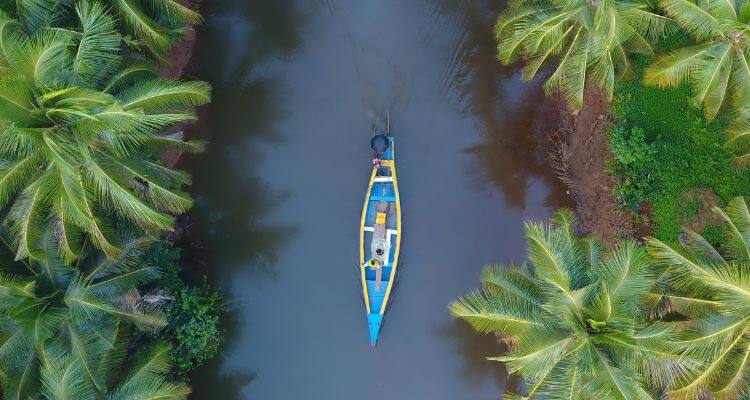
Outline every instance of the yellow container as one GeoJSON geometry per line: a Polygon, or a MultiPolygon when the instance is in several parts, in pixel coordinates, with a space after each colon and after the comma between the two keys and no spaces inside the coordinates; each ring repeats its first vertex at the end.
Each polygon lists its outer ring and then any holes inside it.
{"type": "Polygon", "coordinates": [[[386,214],[384,213],[377,213],[376,218],[376,224],[385,224],[386,220],[386,214]]]}

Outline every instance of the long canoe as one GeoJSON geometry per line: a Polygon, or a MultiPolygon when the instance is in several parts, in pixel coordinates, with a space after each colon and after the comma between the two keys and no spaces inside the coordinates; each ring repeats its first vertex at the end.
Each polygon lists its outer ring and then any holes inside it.
{"type": "MultiPolygon", "coordinates": [[[[395,160],[395,140],[389,133],[388,138],[390,146],[382,156],[380,165],[373,165],[362,211],[360,233],[360,275],[369,328],[370,344],[374,347],[377,343],[383,319],[396,278],[399,256],[401,236],[401,211],[395,160]],[[387,249],[386,254],[373,255],[374,241],[382,244],[381,248],[387,249]],[[374,267],[368,264],[374,257],[383,261],[380,265],[374,267]]],[[[375,249],[374,252],[383,252],[375,249]]]]}

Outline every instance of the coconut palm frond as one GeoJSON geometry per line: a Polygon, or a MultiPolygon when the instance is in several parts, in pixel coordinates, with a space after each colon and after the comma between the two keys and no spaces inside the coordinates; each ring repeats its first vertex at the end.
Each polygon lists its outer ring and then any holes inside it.
{"type": "Polygon", "coordinates": [[[735,53],[731,73],[732,78],[729,83],[730,102],[739,110],[737,114],[741,115],[744,103],[750,96],[750,63],[748,60],[748,55],[743,53],[735,53]]]}
{"type": "Polygon", "coordinates": [[[712,38],[716,36],[720,16],[715,13],[716,8],[703,7],[704,4],[719,3],[720,1],[713,2],[697,3],[690,0],[661,0],[660,4],[671,18],[672,18],[681,26],[700,39],[712,38]]]}
{"type": "Polygon", "coordinates": [[[54,17],[59,5],[57,0],[16,0],[15,2],[16,12],[23,23],[32,30],[37,30],[44,27],[49,26],[54,17]]]}
{"type": "Polygon", "coordinates": [[[0,368],[3,378],[3,394],[8,399],[20,400],[36,396],[40,388],[38,362],[34,346],[35,344],[31,336],[23,334],[23,327],[4,316],[0,316],[0,368]]]}
{"type": "Polygon", "coordinates": [[[512,344],[506,354],[492,359],[506,363],[507,371],[522,375],[528,393],[526,397],[506,392],[506,398],[653,399],[642,382],[647,379],[662,382],[687,374],[693,364],[676,356],[669,342],[676,337],[675,329],[636,329],[641,301],[656,283],[656,277],[650,267],[646,252],[633,242],[623,242],[609,249],[593,238],[580,238],[575,235],[575,219],[571,212],[563,211],[555,216],[549,224],[527,223],[525,231],[528,241],[528,268],[502,267],[486,268],[482,276],[483,288],[465,295],[450,306],[453,315],[463,319],[480,332],[493,333],[509,340],[512,344]]]}
{"type": "Polygon", "coordinates": [[[502,306],[498,305],[497,300],[503,297],[492,293],[472,292],[459,299],[451,305],[451,311],[454,316],[464,319],[472,325],[477,330],[484,333],[493,332],[497,332],[504,335],[514,335],[519,334],[525,330],[530,329],[536,326],[543,326],[540,322],[536,320],[532,314],[520,307],[509,307],[507,304],[502,306]]]}
{"type": "Polygon", "coordinates": [[[670,398],[679,399],[697,399],[709,392],[715,399],[732,399],[745,397],[750,393],[746,384],[750,368],[750,340],[746,333],[750,326],[750,281],[747,277],[750,272],[750,252],[746,237],[750,232],[750,213],[743,198],[736,198],[723,210],[715,210],[724,220],[726,227],[726,235],[719,249],[714,249],[697,233],[686,231],[681,240],[684,252],[652,238],[648,240],[649,251],[657,263],[664,268],[669,279],[664,293],[678,312],[693,319],[671,325],[675,330],[672,341],[677,347],[681,358],[693,361],[695,365],[679,378],[673,380],[670,398]]]}
{"type": "Polygon", "coordinates": [[[555,60],[556,65],[545,83],[546,92],[559,94],[574,108],[579,109],[582,105],[585,84],[590,83],[602,89],[611,98],[617,78],[631,76],[629,53],[652,54],[651,43],[655,42],[674,25],[670,19],[656,13],[654,7],[646,3],[624,1],[606,2],[586,2],[574,0],[515,2],[498,18],[495,28],[495,33],[498,43],[498,59],[506,65],[523,58],[524,63],[523,78],[533,79],[543,66],[555,60]]]}
{"type": "Polygon", "coordinates": [[[750,164],[750,110],[746,110],[741,112],[739,117],[735,119],[728,129],[728,139],[724,146],[726,148],[734,152],[735,156],[733,162],[738,165],[743,166],[750,164]]]}
{"type": "Polygon", "coordinates": [[[147,81],[143,81],[120,93],[119,96],[123,109],[128,110],[141,109],[147,112],[156,112],[163,113],[206,104],[210,99],[210,86],[204,82],[174,82],[161,79],[155,79],[147,81]]]}
{"type": "Polygon", "coordinates": [[[646,70],[644,74],[644,83],[663,87],[678,86],[682,83],[687,81],[697,70],[708,53],[714,48],[714,44],[704,44],[680,49],[666,55],[658,57],[646,70]]]}
{"type": "Polygon", "coordinates": [[[130,32],[137,38],[144,42],[153,55],[159,58],[164,58],[167,50],[170,44],[170,40],[164,27],[160,26],[156,21],[153,16],[148,14],[147,12],[138,1],[130,0],[112,0],[107,2],[119,18],[121,22],[126,28],[130,32]]]}
{"type": "Polygon", "coordinates": [[[82,33],[78,41],[76,51],[72,61],[72,70],[74,78],[74,82],[86,87],[96,87],[101,80],[108,75],[112,68],[119,63],[120,36],[115,27],[114,21],[105,11],[104,7],[99,2],[92,2],[89,6],[84,3],[76,5],[76,11],[82,27],[82,33]]]}
{"type": "Polygon", "coordinates": [[[167,382],[166,375],[170,368],[169,359],[170,347],[164,343],[143,349],[136,354],[131,362],[132,367],[126,372],[125,377],[113,391],[107,396],[108,400],[119,400],[142,399],[160,398],[172,400],[180,400],[186,398],[190,391],[188,386],[167,382]]]}
{"type": "Polygon", "coordinates": [[[640,4],[635,7],[628,7],[628,11],[627,16],[628,20],[636,30],[639,33],[646,39],[648,43],[656,43],[666,34],[675,31],[677,27],[674,20],[659,13],[647,4],[640,4]]]}
{"type": "Polygon", "coordinates": [[[589,51],[589,46],[587,34],[581,27],[573,34],[569,48],[563,54],[558,66],[545,83],[545,90],[549,93],[560,93],[563,98],[575,109],[580,109],[583,103],[583,98],[584,88],[587,77],[587,67],[589,51]]]}
{"type": "Polygon", "coordinates": [[[750,45],[750,36],[744,34],[750,27],[743,12],[747,7],[738,8],[739,3],[729,0],[719,0],[706,2],[687,0],[661,0],[659,4],[682,28],[692,34],[698,43],[661,57],[647,69],[644,78],[645,83],[665,87],[674,87],[686,82],[691,83],[694,88],[696,104],[702,104],[708,121],[713,120],[721,109],[725,109],[730,112],[736,112],[745,105],[746,99],[750,94],[750,69],[745,49],[750,45]]]}
{"type": "Polygon", "coordinates": [[[719,45],[714,48],[710,54],[711,62],[707,65],[703,63],[699,64],[699,68],[693,76],[693,82],[696,90],[695,101],[698,104],[703,104],[705,113],[709,120],[713,120],[727,97],[733,62],[732,48],[728,45],[719,45]]]}
{"type": "Polygon", "coordinates": [[[202,22],[202,18],[200,14],[184,6],[178,2],[173,0],[149,0],[151,7],[157,10],[162,14],[166,14],[175,19],[183,23],[198,24],[202,22]]]}
{"type": "MultiPolygon", "coordinates": [[[[151,239],[136,237],[123,241],[123,255],[115,260],[86,255],[79,263],[81,270],[67,266],[57,254],[55,240],[57,235],[47,233],[41,242],[44,250],[49,252],[43,261],[31,260],[29,264],[16,263],[14,276],[0,272],[0,374],[3,378],[3,394],[8,398],[26,399],[38,397],[39,393],[46,398],[64,397],[70,399],[93,394],[97,400],[104,394],[115,392],[117,384],[114,380],[122,363],[127,362],[129,327],[153,330],[163,326],[165,318],[157,303],[144,300],[135,287],[153,281],[159,274],[154,267],[142,264],[142,256],[151,239]]],[[[142,376],[127,378],[146,387],[124,393],[136,396],[152,394],[178,398],[187,393],[187,387],[169,384],[164,377],[169,365],[169,359],[158,358],[142,370],[142,376]]]]}
{"type": "Polygon", "coordinates": [[[65,349],[60,346],[46,349],[44,362],[41,371],[42,393],[47,399],[54,400],[97,400],[97,395],[96,388],[87,377],[86,365],[82,363],[80,359],[72,356],[65,349]]]}
{"type": "MultiPolygon", "coordinates": [[[[195,152],[203,150],[203,142],[185,142],[180,135],[161,135],[169,126],[196,119],[192,108],[209,102],[210,88],[205,82],[178,82],[155,78],[152,66],[141,63],[132,64],[119,73],[114,72],[119,65],[120,37],[107,7],[101,2],[78,2],[73,15],[79,24],[79,28],[44,30],[30,36],[23,34],[5,15],[0,15],[0,40],[7,41],[0,55],[0,62],[9,71],[7,79],[0,80],[0,125],[4,133],[0,138],[0,205],[11,206],[5,221],[14,235],[18,257],[44,258],[40,243],[45,229],[54,229],[59,253],[67,263],[80,256],[81,243],[88,240],[110,257],[116,257],[121,253],[113,239],[111,213],[136,225],[149,234],[173,228],[174,214],[183,213],[192,206],[192,199],[179,188],[191,180],[185,173],[164,167],[158,158],[158,151],[167,148],[195,152]]],[[[123,0],[119,4],[126,6],[132,2],[123,0]]]]}
{"type": "Polygon", "coordinates": [[[725,211],[715,207],[714,211],[721,216],[727,225],[729,234],[725,239],[723,250],[734,263],[743,263],[750,262],[750,212],[743,197],[737,197],[729,202],[725,211]]]}

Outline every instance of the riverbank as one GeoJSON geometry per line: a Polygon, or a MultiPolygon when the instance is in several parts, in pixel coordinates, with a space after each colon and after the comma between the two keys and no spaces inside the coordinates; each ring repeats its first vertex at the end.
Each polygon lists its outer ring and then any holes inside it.
{"type": "Polygon", "coordinates": [[[548,162],[568,189],[581,223],[581,234],[593,233],[612,244],[616,238],[633,238],[638,240],[650,235],[665,241],[674,241],[684,227],[700,232],[711,242],[719,241],[719,221],[712,210],[715,206],[724,207],[733,197],[750,195],[750,176],[746,169],[732,165],[734,154],[724,147],[727,121],[722,116],[711,122],[706,121],[702,109],[691,102],[691,89],[686,86],[664,89],[643,85],[642,71],[651,61],[644,57],[635,60],[635,78],[616,84],[612,103],[603,94],[587,87],[584,105],[579,113],[572,112],[565,103],[554,98],[548,100],[560,112],[556,124],[546,130],[546,139],[549,143],[548,162]]]}
{"type": "MultiPolygon", "coordinates": [[[[157,65],[157,72],[162,76],[168,79],[177,80],[184,77],[193,55],[196,39],[196,28],[192,25],[188,25],[183,29],[183,33],[179,41],[173,45],[169,52],[168,58],[171,63],[157,65]]],[[[161,156],[161,161],[170,168],[175,166],[179,161],[184,152],[173,149],[166,149],[161,156]]],[[[192,125],[192,123],[183,123],[173,126],[169,133],[184,136],[184,130],[192,125]]],[[[184,0],[180,3],[195,11],[200,13],[201,0],[184,0]]],[[[178,225],[175,228],[175,232],[179,232],[182,226],[178,225]]],[[[178,237],[180,233],[175,233],[174,238],[178,237]]]]}
{"type": "MultiPolygon", "coordinates": [[[[186,69],[192,58],[196,39],[196,30],[194,25],[187,25],[182,32],[181,39],[171,47],[168,57],[170,63],[161,65],[157,69],[159,74],[169,79],[179,79],[184,77],[186,69]]],[[[196,12],[200,13],[201,0],[182,0],[181,4],[196,12]]]]}
{"type": "Polygon", "coordinates": [[[583,106],[580,111],[573,111],[560,97],[550,96],[546,99],[548,107],[558,112],[557,118],[545,127],[547,162],[556,173],[565,186],[575,206],[575,211],[579,219],[579,228],[582,234],[594,234],[610,245],[623,237],[632,237],[635,231],[632,214],[622,210],[614,194],[617,183],[606,166],[614,160],[608,133],[612,123],[610,115],[611,104],[603,92],[589,85],[586,89],[583,106]]]}
{"type": "MultiPolygon", "coordinates": [[[[165,272],[161,283],[164,289],[168,290],[173,298],[168,307],[169,324],[159,337],[173,343],[172,357],[174,366],[173,378],[189,381],[191,372],[217,355],[225,335],[223,317],[226,313],[229,305],[224,295],[210,287],[207,281],[205,270],[195,271],[189,269],[200,263],[186,262],[185,257],[193,254],[193,247],[201,247],[189,240],[184,240],[190,225],[187,215],[183,214],[177,218],[173,230],[165,235],[165,239],[159,242],[150,250],[148,258],[155,265],[159,265],[165,272]]],[[[196,26],[188,25],[183,28],[181,37],[171,48],[168,54],[169,64],[159,64],[156,71],[165,78],[172,80],[180,80],[189,73],[197,36],[196,26]]],[[[179,162],[185,152],[174,149],[167,149],[161,155],[161,160],[167,166],[173,169],[179,162]]],[[[194,122],[185,122],[171,127],[167,134],[184,138],[185,131],[193,127],[194,122]]],[[[201,0],[183,0],[180,4],[200,13],[201,0]]]]}

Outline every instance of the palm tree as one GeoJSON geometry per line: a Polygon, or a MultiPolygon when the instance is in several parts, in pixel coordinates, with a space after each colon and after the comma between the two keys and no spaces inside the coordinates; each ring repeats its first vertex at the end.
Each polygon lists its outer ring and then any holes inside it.
{"type": "Polygon", "coordinates": [[[163,166],[158,159],[161,149],[170,147],[185,151],[201,151],[202,143],[182,141],[179,137],[160,134],[165,128],[175,123],[194,119],[191,107],[209,102],[210,88],[205,82],[174,82],[155,77],[149,65],[139,64],[124,65],[118,54],[121,39],[112,20],[98,3],[82,3],[76,10],[80,27],[76,29],[43,31],[29,37],[14,29],[19,23],[0,13],[0,159],[0,209],[12,205],[6,217],[17,242],[17,258],[42,256],[38,241],[47,227],[53,228],[59,238],[60,252],[67,262],[78,257],[84,236],[112,258],[119,250],[110,240],[112,215],[132,222],[147,232],[171,229],[174,219],[171,214],[185,212],[192,204],[190,197],[178,189],[190,181],[187,174],[163,166]]]}
{"type": "Polygon", "coordinates": [[[682,357],[699,361],[698,367],[673,383],[669,399],[699,399],[708,391],[715,399],[735,399],[746,398],[750,393],[748,382],[750,375],[750,277],[750,213],[744,198],[736,198],[730,202],[725,211],[714,209],[725,221],[727,229],[725,238],[717,250],[697,233],[686,230],[680,239],[681,249],[652,238],[648,239],[649,250],[658,266],[663,268],[663,274],[668,290],[664,296],[669,300],[674,310],[685,317],[686,321],[673,323],[676,332],[673,341],[682,357]]]}
{"type": "Polygon", "coordinates": [[[168,345],[161,343],[140,349],[132,356],[123,358],[120,353],[125,352],[120,340],[116,347],[101,354],[102,362],[97,372],[103,381],[114,381],[98,389],[87,377],[88,373],[84,361],[63,348],[50,345],[46,350],[40,373],[41,379],[41,393],[46,400],[151,400],[155,399],[172,400],[185,400],[190,392],[189,387],[183,384],[169,382],[166,378],[171,366],[169,355],[170,349],[168,345]],[[119,379],[113,379],[104,374],[116,372],[119,379]]]}
{"type": "Polygon", "coordinates": [[[187,387],[166,382],[165,375],[169,367],[165,347],[159,346],[128,359],[132,372],[121,372],[121,366],[127,355],[130,333],[133,327],[148,331],[163,327],[165,318],[159,307],[159,296],[140,293],[137,287],[158,277],[159,271],[153,266],[140,264],[140,257],[151,241],[143,238],[129,240],[119,258],[112,259],[96,254],[80,259],[76,266],[68,266],[58,257],[54,234],[46,234],[43,240],[46,252],[44,260],[14,261],[9,245],[0,255],[0,384],[6,399],[13,400],[37,398],[40,393],[47,399],[90,399],[99,398],[122,399],[145,399],[148,392],[161,393],[167,398],[179,398],[187,393],[187,387]]]}
{"type": "MultiPolygon", "coordinates": [[[[202,20],[200,14],[184,6],[175,0],[98,0],[118,23],[119,27],[123,33],[146,46],[148,50],[162,62],[168,62],[166,52],[187,24],[199,24],[202,20]]],[[[50,25],[67,25],[63,21],[71,12],[74,7],[78,2],[71,0],[16,0],[9,4],[15,11],[18,17],[30,30],[35,31],[50,25]]]]}
{"type": "Polygon", "coordinates": [[[729,138],[725,144],[725,148],[732,150],[736,155],[734,159],[735,164],[743,166],[750,165],[750,108],[745,108],[737,114],[738,115],[730,126],[728,133],[729,133],[729,138]]]}
{"type": "Polygon", "coordinates": [[[721,0],[694,1],[688,0],[660,0],[661,7],[686,31],[694,37],[696,43],[658,58],[646,71],[644,77],[645,83],[665,87],[677,86],[685,82],[690,82],[694,88],[694,102],[702,105],[709,121],[713,120],[724,104],[730,110],[736,110],[747,102],[750,97],[750,16],[747,0],[721,0]]]}
{"type": "Polygon", "coordinates": [[[631,71],[629,53],[652,53],[650,43],[660,36],[669,23],[668,19],[651,11],[647,1],[630,0],[513,0],[506,11],[498,18],[495,31],[498,42],[498,58],[506,65],[515,61],[521,56],[526,62],[522,76],[529,81],[536,76],[543,64],[553,59],[557,59],[557,65],[543,87],[549,92],[559,92],[573,108],[580,109],[583,103],[584,87],[588,81],[603,89],[611,99],[616,78],[627,76],[631,71]]]}
{"type": "Polygon", "coordinates": [[[483,289],[464,296],[450,306],[453,315],[464,319],[480,332],[491,333],[507,338],[513,344],[507,354],[493,359],[506,362],[510,373],[521,373],[528,390],[528,396],[506,395],[510,399],[548,398],[553,399],[654,399],[642,382],[647,378],[659,387],[683,370],[685,364],[675,358],[661,355],[669,344],[662,342],[662,327],[658,324],[644,328],[637,320],[639,302],[655,281],[644,249],[632,241],[621,242],[612,249],[607,249],[595,238],[578,238],[573,233],[575,222],[572,212],[564,210],[558,213],[549,225],[526,223],[525,230],[528,241],[528,258],[530,265],[487,268],[482,277],[483,289]]]}

